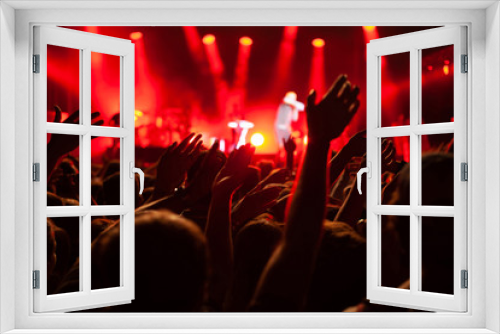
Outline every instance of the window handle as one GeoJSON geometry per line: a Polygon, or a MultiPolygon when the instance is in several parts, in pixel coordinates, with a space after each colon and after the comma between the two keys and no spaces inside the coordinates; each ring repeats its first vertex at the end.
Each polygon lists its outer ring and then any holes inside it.
{"type": "Polygon", "coordinates": [[[130,162],[129,167],[130,165],[130,177],[133,178],[134,178],[134,173],[135,173],[139,174],[140,182],[140,189],[139,194],[142,194],[144,189],[144,172],[139,168],[135,168],[133,162],[130,162]]]}
{"type": "Polygon", "coordinates": [[[357,173],[357,187],[359,194],[362,194],[361,185],[362,187],[362,174],[366,173],[367,174],[367,178],[371,178],[371,162],[367,162],[367,167],[361,168],[357,173]]]}

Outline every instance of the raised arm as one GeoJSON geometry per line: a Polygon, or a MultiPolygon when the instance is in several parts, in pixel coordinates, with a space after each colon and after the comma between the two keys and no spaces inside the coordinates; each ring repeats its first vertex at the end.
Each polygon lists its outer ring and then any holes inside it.
{"type": "MultiPolygon", "coordinates": [[[[351,188],[347,197],[334,220],[336,221],[341,221],[346,223],[355,229],[357,223],[362,216],[366,201],[366,182],[362,182],[362,194],[360,194],[355,186],[351,188]]],[[[384,170],[390,170],[395,163],[395,151],[392,142],[385,139],[382,144],[382,159],[381,163],[384,170]]],[[[360,168],[366,167],[366,161],[364,158],[360,168]]]]}
{"type": "Polygon", "coordinates": [[[233,268],[233,251],[231,217],[231,207],[232,197],[235,191],[242,185],[249,173],[248,166],[255,150],[253,147],[248,144],[232,152],[225,164],[216,177],[213,186],[211,200],[205,232],[207,238],[212,270],[209,282],[209,295],[210,303],[216,310],[222,310],[222,307],[227,289],[230,285],[233,268]]]}
{"type": "Polygon", "coordinates": [[[350,83],[345,75],[340,75],[328,92],[318,104],[315,103],[316,94],[313,90],[308,97],[306,111],[309,134],[309,141],[297,184],[286,220],[285,238],[268,263],[262,275],[251,305],[251,309],[257,311],[300,311],[303,307],[310,279],[312,274],[321,237],[326,201],[327,169],[327,163],[330,140],[337,138],[341,134],[356,112],[359,106],[357,98],[359,90],[351,87],[350,83]]]}
{"type": "MultiPolygon", "coordinates": [[[[58,161],[63,155],[67,154],[79,147],[79,136],[72,136],[57,134],[52,134],[50,142],[47,145],[47,174],[49,181],[56,166],[58,161]]],[[[77,110],[71,114],[63,123],[70,124],[78,124],[79,118],[79,111],[77,110]]],[[[100,112],[93,112],[91,115],[91,119],[92,125],[103,125],[103,120],[96,119],[100,116],[100,112]]],[[[59,106],[54,106],[55,116],[54,123],[61,123],[62,117],[62,111],[59,106]]]]}
{"type": "Polygon", "coordinates": [[[334,183],[340,175],[346,166],[347,163],[354,157],[362,157],[366,152],[366,131],[361,131],[352,136],[347,144],[331,159],[330,164],[330,183],[334,183]]]}
{"type": "Polygon", "coordinates": [[[165,149],[157,165],[157,176],[154,191],[149,201],[154,201],[169,195],[173,194],[174,190],[181,185],[185,178],[187,172],[196,160],[200,154],[202,142],[200,134],[195,137],[195,133],[190,133],[180,144],[174,143],[165,149]]]}

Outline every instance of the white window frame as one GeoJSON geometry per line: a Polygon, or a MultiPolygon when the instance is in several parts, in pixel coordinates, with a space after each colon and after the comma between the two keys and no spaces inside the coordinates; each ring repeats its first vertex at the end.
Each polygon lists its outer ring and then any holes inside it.
{"type": "Polygon", "coordinates": [[[34,162],[39,163],[39,181],[33,184],[34,202],[34,245],[33,268],[39,272],[39,288],[34,290],[34,312],[71,311],[127,303],[134,299],[134,225],[135,197],[134,192],[135,178],[133,171],[135,158],[134,89],[134,46],[130,40],[121,39],[57,27],[34,26],[34,53],[39,55],[39,73],[33,74],[34,92],[34,162]],[[75,217],[79,219],[79,292],[47,295],[47,227],[46,218],[75,217]],[[78,50],[79,56],[79,120],[79,124],[72,124],[47,122],[47,48],[48,44],[78,50]],[[48,180],[46,139],[48,134],[79,135],[79,153],[80,172],[79,183],[80,197],[79,206],[70,206],[48,207],[46,194],[48,180]],[[120,229],[119,286],[103,289],[91,290],[91,222],[92,216],[120,216],[120,229]],[[93,52],[119,57],[120,66],[119,75],[120,94],[119,127],[95,126],[91,125],[91,56],[93,52]],[[107,205],[95,206],[91,205],[91,140],[92,136],[114,138],[120,140],[120,205],[107,205]]]}
{"type": "Polygon", "coordinates": [[[357,332],[430,333],[494,333],[500,331],[499,263],[500,175],[498,168],[500,161],[499,109],[500,71],[500,14],[497,1],[429,2],[361,2],[346,1],[324,2],[308,1],[287,2],[283,1],[223,3],[212,1],[202,2],[131,2],[83,1],[75,3],[42,1],[32,2],[3,1],[0,5],[0,57],[2,74],[0,78],[1,113],[0,117],[0,212],[1,222],[0,331],[16,330],[12,333],[35,333],[39,329],[60,329],[63,333],[74,332],[79,328],[87,328],[90,333],[108,332],[112,329],[126,329],[130,333],[144,333],[146,328],[166,329],[162,332],[188,332],[175,329],[187,328],[195,332],[248,332],[249,328],[256,332],[329,332],[357,332]],[[464,24],[468,26],[470,63],[468,121],[470,164],[469,203],[468,218],[471,222],[468,233],[471,239],[468,247],[470,276],[468,293],[469,309],[468,313],[406,314],[328,314],[324,313],[272,314],[134,314],[119,315],[99,314],[33,314],[30,253],[32,242],[32,203],[26,200],[33,188],[30,180],[32,148],[32,109],[29,98],[31,94],[30,62],[32,39],[31,30],[34,24],[74,25],[357,25],[437,25],[464,24]],[[154,9],[116,9],[120,6],[138,7],[154,9]],[[15,135],[15,147],[12,146],[10,135],[15,135]],[[15,188],[15,199],[8,198],[15,188]],[[14,131],[8,128],[15,124],[14,131]],[[490,174],[487,183],[485,174],[490,174]]]}
{"type": "Polygon", "coordinates": [[[460,73],[461,57],[467,54],[466,26],[456,26],[442,27],[374,40],[367,45],[367,163],[371,177],[367,180],[367,298],[371,302],[395,306],[400,306],[431,311],[454,311],[463,312],[467,310],[467,290],[461,287],[461,270],[467,270],[467,182],[461,180],[461,163],[467,163],[467,133],[466,126],[467,104],[467,73],[460,73]],[[453,61],[455,65],[453,76],[453,109],[454,121],[430,124],[422,124],[422,49],[453,45],[453,61]],[[422,290],[422,250],[425,246],[425,241],[422,237],[421,218],[426,217],[451,217],[453,222],[453,295],[427,292],[422,290]],[[453,169],[449,171],[453,174],[454,206],[422,206],[422,158],[421,135],[446,134],[454,134],[454,156],[453,169]],[[381,257],[382,237],[382,219],[384,215],[408,216],[410,236],[409,266],[410,289],[404,289],[382,286],[382,261],[381,257]],[[382,83],[382,57],[402,53],[407,51],[409,59],[410,106],[409,111],[410,124],[402,126],[382,126],[382,105],[381,101],[382,83]],[[410,144],[410,202],[406,205],[383,205],[381,186],[381,154],[382,138],[408,136],[410,144]]]}

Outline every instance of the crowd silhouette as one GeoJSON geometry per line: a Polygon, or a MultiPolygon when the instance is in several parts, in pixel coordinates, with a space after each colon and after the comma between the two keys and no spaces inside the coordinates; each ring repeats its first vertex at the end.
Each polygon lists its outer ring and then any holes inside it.
{"type": "MultiPolygon", "coordinates": [[[[366,301],[366,190],[359,194],[355,186],[356,177],[352,170],[353,160],[360,169],[366,165],[366,131],[359,132],[338,152],[330,152],[330,142],[342,134],[359,108],[359,88],[351,84],[346,75],[340,75],[319,102],[314,90],[308,95],[306,111],[309,140],[301,161],[294,161],[296,146],[293,137],[285,141],[286,164],[278,169],[271,160],[254,161],[255,148],[248,144],[234,150],[227,156],[220,150],[218,141],[206,148],[199,134],[192,133],[181,141],[168,146],[154,166],[146,170],[145,192],[141,195],[135,193],[135,300],[129,304],[103,308],[95,311],[134,312],[275,312],[410,311],[371,304],[366,301]]],[[[48,294],[78,291],[79,225],[75,218],[47,218],[48,294]]],[[[423,286],[426,291],[453,293],[452,278],[453,260],[453,220],[443,223],[447,218],[426,218],[422,224],[423,237],[427,243],[423,255],[423,286]]],[[[78,146],[78,142],[53,134],[48,143],[48,183],[47,206],[79,205],[79,180],[78,159],[68,154],[78,146]]],[[[120,286],[120,217],[92,217],[92,289],[120,286]]],[[[409,217],[384,216],[382,220],[382,285],[392,287],[409,288],[409,217]]],[[[453,144],[422,156],[422,187],[427,205],[453,205],[453,179],[447,172],[453,164],[453,144]]],[[[409,204],[409,164],[396,159],[396,148],[391,140],[383,140],[381,162],[384,176],[382,199],[384,204],[409,204]]],[[[94,205],[115,205],[120,203],[120,164],[109,159],[92,171],[92,200],[94,205]]],[[[92,113],[93,124],[99,125],[99,112],[92,113]]],[[[64,122],[78,122],[76,112],[64,122]]],[[[60,110],[56,109],[56,122],[61,122],[60,110]]]]}

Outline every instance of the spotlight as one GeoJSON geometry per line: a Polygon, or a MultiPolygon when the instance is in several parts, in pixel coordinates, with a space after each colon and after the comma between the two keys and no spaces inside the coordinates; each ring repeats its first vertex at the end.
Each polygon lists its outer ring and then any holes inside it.
{"type": "Polygon", "coordinates": [[[264,142],[264,136],[260,133],[254,133],[251,138],[251,144],[256,147],[261,146],[264,142]]]}
{"type": "Polygon", "coordinates": [[[253,44],[253,40],[249,37],[244,36],[246,37],[241,37],[239,40],[239,42],[240,44],[245,46],[249,46],[253,44]]]}
{"type": "Polygon", "coordinates": [[[446,75],[448,75],[450,71],[449,69],[449,65],[444,65],[443,68],[443,73],[446,75]]]}
{"type": "Polygon", "coordinates": [[[363,29],[367,32],[373,32],[375,30],[376,26],[363,26],[363,29]]]}
{"type": "Polygon", "coordinates": [[[143,36],[142,32],[133,32],[131,33],[130,34],[130,39],[135,40],[141,39],[143,36]]]}
{"type": "Polygon", "coordinates": [[[319,48],[324,47],[325,43],[325,41],[324,40],[320,38],[317,38],[313,40],[312,43],[313,46],[319,48]]]}
{"type": "Polygon", "coordinates": [[[135,121],[136,121],[145,114],[140,110],[135,110],[134,113],[134,117],[135,121]]]}
{"type": "Polygon", "coordinates": [[[202,40],[205,45],[210,45],[215,43],[215,36],[211,34],[208,34],[204,36],[202,40]]]}

